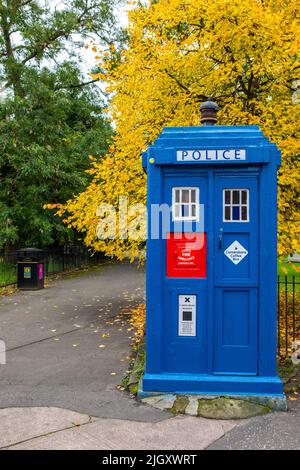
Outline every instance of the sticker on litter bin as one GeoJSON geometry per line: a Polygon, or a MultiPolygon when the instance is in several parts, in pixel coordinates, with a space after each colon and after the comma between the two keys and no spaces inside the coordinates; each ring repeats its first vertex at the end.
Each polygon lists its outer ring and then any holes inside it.
{"type": "Polygon", "coordinates": [[[30,279],[31,277],[31,267],[24,267],[24,278],[26,279],[30,279]]]}
{"type": "Polygon", "coordinates": [[[43,278],[43,264],[39,264],[39,280],[42,280],[43,278]]]}

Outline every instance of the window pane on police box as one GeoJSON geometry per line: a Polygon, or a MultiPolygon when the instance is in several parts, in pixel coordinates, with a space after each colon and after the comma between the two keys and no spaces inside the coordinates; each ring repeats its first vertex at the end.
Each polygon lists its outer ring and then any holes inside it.
{"type": "Polygon", "coordinates": [[[247,191],[245,190],[243,191],[242,192],[242,204],[247,204],[247,191]]]}
{"type": "Polygon", "coordinates": [[[240,219],[240,208],[239,206],[236,206],[232,207],[232,220],[235,221],[241,220],[240,219]]]}
{"type": "Polygon", "coordinates": [[[196,202],[196,190],[191,190],[191,202],[196,202]]]}
{"type": "Polygon", "coordinates": [[[182,190],[182,202],[188,203],[189,201],[189,190],[182,190]]]}
{"type": "Polygon", "coordinates": [[[180,190],[175,190],[175,202],[180,202],[180,190]]]}
{"type": "Polygon", "coordinates": [[[180,205],[175,205],[175,213],[174,211],[175,218],[179,218],[180,216],[180,205]]]}
{"type": "Polygon", "coordinates": [[[196,206],[194,203],[191,207],[192,211],[192,217],[195,217],[196,215],[196,206]]]}
{"type": "Polygon", "coordinates": [[[240,202],[240,191],[235,191],[237,190],[233,191],[233,204],[239,204],[240,202]]]}
{"type": "Polygon", "coordinates": [[[230,220],[230,212],[231,208],[228,206],[226,207],[225,208],[225,220],[230,220]]]}
{"type": "Polygon", "coordinates": [[[231,202],[231,191],[229,190],[225,190],[225,204],[230,204],[231,202]]]}
{"type": "Polygon", "coordinates": [[[181,213],[183,217],[189,217],[190,213],[189,215],[189,206],[188,204],[184,204],[181,206],[182,210],[181,208],[181,213]]]}
{"type": "Polygon", "coordinates": [[[247,208],[248,207],[244,206],[242,208],[242,220],[245,221],[247,220],[247,208]]]}

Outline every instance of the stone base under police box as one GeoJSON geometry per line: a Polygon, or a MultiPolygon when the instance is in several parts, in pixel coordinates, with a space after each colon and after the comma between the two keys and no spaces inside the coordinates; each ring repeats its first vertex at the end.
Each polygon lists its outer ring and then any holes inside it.
{"type": "Polygon", "coordinates": [[[281,380],[278,376],[273,377],[245,376],[217,376],[205,375],[183,374],[149,374],[145,373],[139,384],[138,397],[143,398],[165,394],[196,395],[200,395],[206,398],[209,397],[225,396],[233,398],[242,398],[260,404],[265,405],[274,410],[283,411],[287,411],[287,402],[286,397],[283,391],[283,384],[281,380]]]}

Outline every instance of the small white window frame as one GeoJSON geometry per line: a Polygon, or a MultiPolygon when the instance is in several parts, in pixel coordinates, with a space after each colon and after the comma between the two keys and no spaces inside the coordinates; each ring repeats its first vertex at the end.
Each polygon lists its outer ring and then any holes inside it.
{"type": "Polygon", "coordinates": [[[200,208],[199,204],[200,198],[200,192],[199,187],[191,187],[182,186],[178,187],[172,187],[172,220],[175,222],[181,222],[190,221],[199,222],[200,208]],[[176,216],[175,211],[175,207],[179,206],[180,207],[183,203],[189,205],[189,212],[191,215],[191,209],[192,205],[195,205],[195,216],[190,215],[188,216],[176,216]],[[182,190],[189,190],[189,202],[182,202],[182,190]],[[176,191],[180,190],[180,201],[176,203],[176,191]],[[191,190],[195,191],[195,202],[191,201],[191,190]]]}
{"type": "Polygon", "coordinates": [[[250,192],[248,188],[223,188],[223,222],[226,223],[249,223],[250,221],[250,192]],[[247,207],[247,219],[245,220],[240,219],[238,220],[232,220],[232,207],[236,206],[234,207],[240,207],[240,217],[242,213],[242,210],[241,212],[242,207],[247,207]],[[240,203],[238,204],[233,204],[232,199],[232,191],[239,191],[240,193],[240,203]],[[225,192],[227,191],[231,191],[231,200],[229,204],[225,204],[225,192]],[[231,210],[231,218],[230,220],[226,219],[225,218],[225,208],[230,206],[231,210]],[[247,204],[242,204],[241,199],[242,190],[247,192],[247,204]]]}

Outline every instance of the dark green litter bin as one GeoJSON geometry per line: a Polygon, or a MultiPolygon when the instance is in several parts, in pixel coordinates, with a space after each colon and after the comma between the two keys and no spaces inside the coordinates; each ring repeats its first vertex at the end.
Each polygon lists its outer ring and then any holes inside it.
{"type": "Polygon", "coordinates": [[[44,251],[40,249],[34,248],[27,248],[18,250],[17,273],[17,285],[19,289],[26,290],[36,290],[44,288],[44,251]]]}

